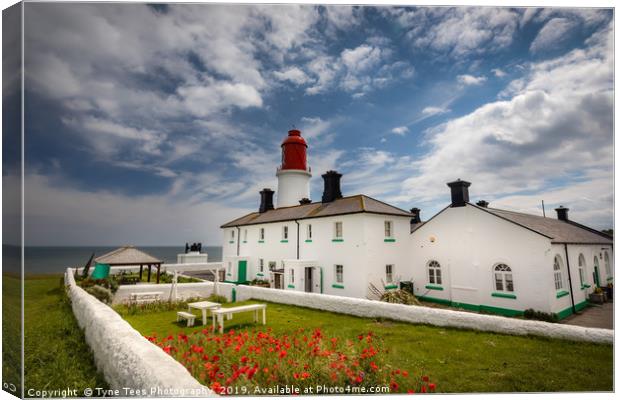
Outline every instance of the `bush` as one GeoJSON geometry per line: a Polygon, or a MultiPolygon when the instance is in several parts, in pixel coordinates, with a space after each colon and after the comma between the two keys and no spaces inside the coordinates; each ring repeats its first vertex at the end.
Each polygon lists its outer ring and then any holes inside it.
{"type": "Polygon", "coordinates": [[[395,290],[388,290],[382,294],[380,300],[386,302],[391,303],[411,305],[418,305],[420,304],[416,297],[412,294],[407,291],[400,289],[395,290]]]}
{"type": "Polygon", "coordinates": [[[104,287],[98,285],[94,285],[85,288],[85,291],[90,294],[97,298],[99,300],[107,304],[109,304],[112,300],[113,295],[111,291],[108,289],[104,287]]]}
{"type": "Polygon", "coordinates": [[[207,298],[208,301],[217,303],[224,304],[228,302],[228,300],[225,296],[213,294],[207,298]]]}
{"type": "Polygon", "coordinates": [[[534,320],[538,320],[555,323],[559,320],[557,314],[553,313],[548,313],[540,311],[537,311],[533,309],[528,309],[524,311],[524,318],[534,320]]]}

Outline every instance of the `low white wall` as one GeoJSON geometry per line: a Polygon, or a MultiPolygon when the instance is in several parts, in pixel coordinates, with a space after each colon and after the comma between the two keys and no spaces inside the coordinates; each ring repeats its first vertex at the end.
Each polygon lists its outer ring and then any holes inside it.
{"type": "Polygon", "coordinates": [[[121,397],[137,396],[142,397],[215,396],[212,391],[195,380],[183,366],[155,345],[151,343],[132,327],[113,310],[77,286],[72,274],[74,270],[68,269],[65,275],[65,279],[72,305],[73,311],[79,325],[84,331],[87,343],[93,351],[97,368],[101,371],[110,387],[121,391],[121,397]],[[125,392],[125,388],[132,388],[133,393],[125,392]]]}
{"type": "MultiPolygon", "coordinates": [[[[161,300],[170,300],[171,296],[172,284],[137,284],[135,285],[120,285],[113,299],[112,304],[121,304],[127,302],[132,293],[155,292],[162,292],[161,300]]],[[[197,282],[195,283],[183,283],[177,284],[176,290],[177,300],[182,300],[199,297],[208,297],[214,293],[214,284],[211,282],[197,282]]],[[[232,288],[236,286],[228,283],[218,282],[217,287],[218,294],[224,296],[230,300],[232,297],[232,288]]]]}
{"type": "Polygon", "coordinates": [[[550,338],[599,343],[613,343],[613,330],[583,327],[568,325],[510,318],[419,306],[412,306],[388,303],[377,301],[320,294],[280,290],[250,286],[240,285],[236,287],[236,297],[238,301],[253,299],[299,306],[368,318],[385,318],[400,321],[448,327],[461,328],[515,335],[536,335],[550,338]]]}

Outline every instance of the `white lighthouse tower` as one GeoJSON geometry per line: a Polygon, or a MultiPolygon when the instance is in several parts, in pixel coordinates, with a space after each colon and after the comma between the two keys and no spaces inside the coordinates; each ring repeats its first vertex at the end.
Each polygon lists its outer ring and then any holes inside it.
{"type": "Polygon", "coordinates": [[[277,203],[276,208],[300,205],[300,200],[309,198],[309,185],[311,176],[311,171],[307,164],[307,144],[301,135],[300,130],[294,129],[289,131],[287,136],[281,145],[282,149],[282,165],[278,167],[276,175],[278,178],[277,203]]]}

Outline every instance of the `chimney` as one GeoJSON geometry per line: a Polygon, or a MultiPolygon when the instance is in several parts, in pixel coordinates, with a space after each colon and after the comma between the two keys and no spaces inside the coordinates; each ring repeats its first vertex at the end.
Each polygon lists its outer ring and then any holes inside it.
{"type": "Polygon", "coordinates": [[[561,205],[560,207],[555,209],[556,213],[557,211],[557,216],[558,220],[564,221],[568,221],[568,213],[569,209],[561,205]]]}
{"type": "Polygon", "coordinates": [[[301,205],[310,204],[312,201],[308,198],[301,198],[303,199],[299,200],[299,204],[301,205]]]}
{"type": "Polygon", "coordinates": [[[268,188],[264,188],[260,193],[261,197],[261,201],[259,209],[259,213],[263,213],[269,210],[273,210],[274,209],[273,200],[274,191],[268,188]]]}
{"type": "Polygon", "coordinates": [[[328,203],[343,197],[340,188],[340,179],[342,175],[335,171],[331,170],[322,175],[324,182],[324,190],[322,198],[322,203],[328,203]]]}
{"type": "Polygon", "coordinates": [[[413,216],[411,219],[410,223],[413,225],[421,222],[420,213],[420,209],[418,208],[412,208],[410,211],[413,216]]]}
{"type": "Polygon", "coordinates": [[[470,182],[464,181],[457,179],[457,181],[447,183],[451,190],[451,207],[460,207],[465,206],[465,204],[469,202],[469,197],[468,188],[471,184],[470,182]]]}
{"type": "Polygon", "coordinates": [[[484,200],[480,200],[475,204],[478,205],[480,207],[484,208],[488,208],[489,202],[488,202],[484,200]]]}

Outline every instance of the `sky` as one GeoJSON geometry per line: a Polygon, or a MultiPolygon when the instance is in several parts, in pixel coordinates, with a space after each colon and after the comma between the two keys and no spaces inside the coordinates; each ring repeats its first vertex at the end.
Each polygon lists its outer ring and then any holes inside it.
{"type": "MultiPolygon", "coordinates": [[[[308,141],[312,200],[320,200],[323,184],[320,175],[331,168],[341,172],[343,195],[365,194],[404,209],[419,207],[424,221],[450,203],[448,183],[459,178],[471,182],[470,200],[488,200],[491,206],[542,215],[541,200],[545,202],[548,217],[559,204],[570,208],[569,218],[598,229],[613,227],[613,13],[606,9],[455,7],[436,8],[285,5],[173,5],[27,3],[25,11],[25,170],[26,243],[33,245],[177,245],[198,241],[212,245],[221,244],[220,224],[258,209],[261,188],[277,188],[276,169],[280,160],[280,143],[294,125],[308,141]]],[[[6,182],[18,179],[17,168],[4,169],[6,182]]]]}

